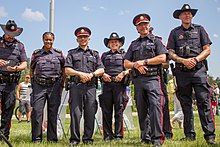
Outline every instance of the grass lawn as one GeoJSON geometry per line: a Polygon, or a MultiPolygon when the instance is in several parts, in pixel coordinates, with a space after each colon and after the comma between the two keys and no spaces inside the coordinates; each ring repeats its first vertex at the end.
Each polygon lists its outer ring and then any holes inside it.
{"type": "MultiPolygon", "coordinates": [[[[63,139],[58,141],[58,143],[49,143],[46,141],[46,137],[44,134],[44,139],[42,143],[40,144],[33,144],[31,141],[31,135],[30,131],[31,125],[32,124],[24,122],[20,123],[15,119],[13,119],[12,124],[10,139],[10,140],[14,147],[56,147],[67,146],[69,145],[69,141],[70,133],[67,134],[67,138],[63,138],[63,139]]],[[[208,146],[205,141],[203,137],[203,134],[197,113],[195,116],[195,129],[197,133],[197,140],[192,142],[182,142],[178,140],[183,137],[184,137],[183,130],[178,128],[178,124],[176,123],[173,130],[174,136],[172,140],[166,140],[163,145],[165,147],[201,147],[208,146]]],[[[94,138],[94,144],[92,145],[87,145],[90,146],[103,146],[107,147],[120,146],[143,146],[140,142],[140,134],[137,117],[134,117],[134,121],[136,129],[130,131],[130,135],[126,130],[125,133],[125,138],[122,140],[118,140],[110,142],[107,143],[103,141],[102,137],[99,133],[99,132],[95,133],[94,138]]],[[[220,132],[220,116],[216,118],[216,140],[218,144],[217,146],[220,146],[220,138],[219,140],[220,132]]],[[[67,132],[69,125],[69,119],[67,119],[65,125],[65,131],[67,132]]],[[[0,144],[1,147],[7,147],[7,144],[0,144]]],[[[78,146],[84,146],[81,142],[78,146]]]]}

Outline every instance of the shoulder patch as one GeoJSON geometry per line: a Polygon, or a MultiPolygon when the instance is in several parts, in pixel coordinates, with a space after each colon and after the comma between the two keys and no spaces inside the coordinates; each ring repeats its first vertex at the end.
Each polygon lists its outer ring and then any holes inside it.
{"type": "Polygon", "coordinates": [[[38,49],[33,52],[34,54],[38,53],[41,49],[38,49]]]}

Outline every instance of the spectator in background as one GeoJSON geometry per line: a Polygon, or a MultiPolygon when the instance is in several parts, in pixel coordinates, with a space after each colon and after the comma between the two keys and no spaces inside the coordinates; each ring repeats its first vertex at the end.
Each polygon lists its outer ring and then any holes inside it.
{"type": "Polygon", "coordinates": [[[27,122],[30,122],[30,113],[31,115],[30,106],[30,99],[31,89],[30,76],[28,75],[26,75],[24,81],[19,84],[17,88],[16,95],[16,97],[19,102],[19,114],[18,112],[19,123],[21,122],[22,114],[22,113],[24,110],[25,107],[27,119],[27,122]]]}

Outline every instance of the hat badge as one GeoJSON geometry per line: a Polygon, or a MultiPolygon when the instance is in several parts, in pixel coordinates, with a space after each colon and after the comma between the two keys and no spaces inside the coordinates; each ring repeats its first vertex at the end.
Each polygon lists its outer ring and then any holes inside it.
{"type": "Polygon", "coordinates": [[[186,4],[185,9],[189,9],[189,6],[187,5],[186,4]]]}
{"type": "Polygon", "coordinates": [[[114,37],[116,37],[116,34],[111,35],[114,37]]]}
{"type": "Polygon", "coordinates": [[[82,28],[80,32],[83,33],[86,31],[83,29],[82,28]]]}
{"type": "Polygon", "coordinates": [[[15,30],[15,26],[11,26],[11,30],[15,30]]]}
{"type": "Polygon", "coordinates": [[[144,16],[140,16],[140,20],[144,20],[144,16]]]}

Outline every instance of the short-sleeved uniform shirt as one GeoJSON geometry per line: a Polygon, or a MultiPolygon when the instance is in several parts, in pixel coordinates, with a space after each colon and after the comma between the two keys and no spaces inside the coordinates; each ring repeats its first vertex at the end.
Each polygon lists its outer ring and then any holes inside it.
{"type": "Polygon", "coordinates": [[[212,42],[210,40],[208,35],[204,28],[202,26],[194,24],[190,24],[192,25],[187,29],[185,29],[182,25],[172,30],[169,37],[167,45],[167,49],[173,49],[178,56],[183,57],[194,57],[198,55],[202,52],[202,47],[205,45],[210,44],[211,46],[212,42]],[[190,50],[187,54],[186,51],[184,51],[186,47],[187,46],[188,46],[190,50]],[[183,51],[181,51],[181,48],[183,48],[183,51]],[[185,53],[180,53],[183,52],[185,53]]]}
{"type": "Polygon", "coordinates": [[[96,70],[100,68],[104,68],[104,67],[99,56],[99,53],[96,51],[89,48],[88,48],[84,51],[82,48],[78,47],[77,48],[69,50],[66,58],[65,65],[63,66],[73,68],[74,70],[83,72],[88,73],[94,72],[96,70]]]}
{"type": "Polygon", "coordinates": [[[0,69],[0,71],[7,74],[8,73],[12,73],[5,68],[8,66],[12,66],[12,67],[20,64],[20,62],[22,62],[27,61],[27,57],[24,45],[19,40],[15,39],[14,40],[13,42],[8,42],[4,40],[4,37],[0,37],[0,59],[2,59],[8,62],[9,63],[5,66],[1,66],[0,69]]]}
{"type": "Polygon", "coordinates": [[[64,65],[65,61],[65,59],[63,55],[62,51],[54,48],[50,49],[47,53],[42,47],[42,49],[38,49],[33,52],[30,66],[32,70],[33,68],[33,75],[37,77],[46,78],[57,78],[62,76],[63,72],[64,65]]]}
{"type": "Polygon", "coordinates": [[[111,76],[116,76],[121,73],[121,72],[125,70],[124,65],[124,58],[123,60],[125,53],[123,49],[119,49],[121,50],[118,50],[114,52],[111,51],[113,50],[108,51],[103,53],[101,58],[102,62],[105,67],[105,73],[106,73],[111,76]]]}
{"type": "Polygon", "coordinates": [[[134,62],[138,61],[139,60],[149,59],[161,54],[167,54],[167,50],[161,41],[162,40],[157,39],[153,34],[148,34],[146,37],[142,38],[140,37],[133,41],[130,45],[126,54],[125,55],[124,59],[134,62]]]}

